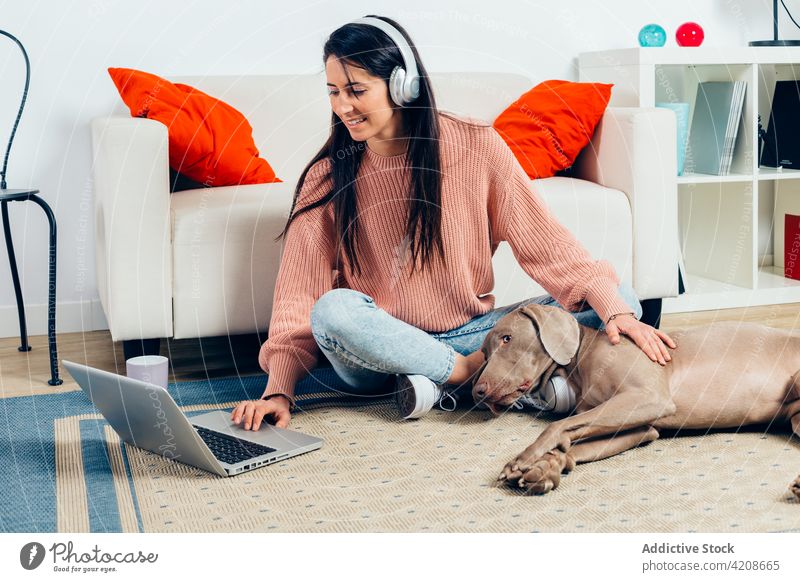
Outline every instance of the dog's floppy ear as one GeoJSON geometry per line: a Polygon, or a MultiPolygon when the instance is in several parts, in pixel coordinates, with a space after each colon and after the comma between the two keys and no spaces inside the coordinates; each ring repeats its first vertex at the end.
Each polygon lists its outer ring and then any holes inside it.
{"type": "Polygon", "coordinates": [[[580,330],[576,319],[570,314],[559,308],[530,304],[519,309],[521,314],[531,319],[538,330],[540,339],[548,355],[559,365],[567,365],[575,355],[578,349],[580,340],[580,330]]]}

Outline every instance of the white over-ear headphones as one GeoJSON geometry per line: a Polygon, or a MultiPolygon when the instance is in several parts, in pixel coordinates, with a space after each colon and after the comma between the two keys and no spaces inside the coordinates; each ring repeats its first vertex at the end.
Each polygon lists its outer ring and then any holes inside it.
{"type": "Polygon", "coordinates": [[[399,49],[404,62],[404,67],[396,66],[389,77],[389,92],[394,103],[402,107],[414,101],[419,95],[419,77],[414,56],[403,35],[395,28],[385,21],[374,17],[366,17],[356,20],[351,23],[366,24],[378,28],[388,35],[399,49]]]}

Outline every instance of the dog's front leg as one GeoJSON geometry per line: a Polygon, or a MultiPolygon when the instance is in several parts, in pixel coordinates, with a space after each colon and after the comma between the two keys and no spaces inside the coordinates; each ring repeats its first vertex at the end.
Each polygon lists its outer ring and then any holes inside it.
{"type": "Polygon", "coordinates": [[[566,467],[571,461],[563,456],[569,453],[573,443],[578,440],[613,435],[632,429],[649,425],[657,419],[673,413],[676,407],[665,391],[628,389],[619,392],[607,401],[593,409],[580,414],[559,420],[548,426],[536,440],[513,460],[506,464],[499,478],[515,482],[537,466],[543,470],[550,466],[545,472],[551,476],[557,464],[556,460],[561,459],[562,467],[566,467]]]}
{"type": "Polygon", "coordinates": [[[498,477],[499,481],[508,481],[529,492],[539,494],[546,493],[555,488],[560,484],[561,473],[569,473],[578,464],[592,462],[610,457],[645,443],[651,442],[659,437],[658,433],[653,427],[642,427],[608,438],[602,438],[576,443],[566,452],[556,449],[550,451],[538,460],[534,461],[531,467],[524,473],[518,470],[508,474],[504,472],[498,477]]]}

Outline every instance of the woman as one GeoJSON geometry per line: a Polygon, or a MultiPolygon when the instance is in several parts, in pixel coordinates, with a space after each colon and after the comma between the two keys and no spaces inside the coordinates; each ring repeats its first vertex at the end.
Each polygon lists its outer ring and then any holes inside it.
{"type": "MultiPolygon", "coordinates": [[[[575,314],[580,323],[605,330],[613,344],[619,342],[619,333],[627,334],[653,360],[663,365],[671,358],[665,345],[676,346],[667,335],[637,320],[642,310],[631,288],[621,286],[611,264],[592,260],[587,251],[547,210],[509,148],[491,126],[473,123],[437,111],[428,77],[404,29],[388,18],[368,17],[336,29],[326,42],[323,55],[332,110],[331,137],[306,168],[299,180],[290,218],[284,231],[285,246],[277,281],[268,341],[262,346],[259,363],[270,376],[262,400],[241,402],[232,413],[232,421],[257,431],[266,417],[280,427],[289,426],[295,385],[314,367],[322,350],[339,376],[359,394],[378,394],[386,387],[395,391],[403,418],[418,417],[459,386],[467,386],[485,360],[479,346],[498,318],[527,302],[561,305],[575,314]],[[509,242],[522,268],[551,294],[494,310],[492,255],[502,240],[509,242]]],[[[549,389],[561,392],[566,386],[552,385],[549,389]]]]}

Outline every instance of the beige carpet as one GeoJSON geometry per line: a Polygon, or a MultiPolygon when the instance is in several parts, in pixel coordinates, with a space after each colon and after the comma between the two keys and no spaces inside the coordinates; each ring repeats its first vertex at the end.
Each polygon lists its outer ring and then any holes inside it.
{"type": "MultiPolygon", "coordinates": [[[[726,433],[661,440],[608,460],[580,466],[547,496],[527,496],[493,482],[504,464],[531,442],[546,423],[525,412],[507,413],[498,419],[483,411],[432,412],[419,421],[399,422],[390,404],[384,401],[354,408],[341,407],[307,410],[294,416],[291,428],[325,438],[322,449],[233,478],[222,479],[125,445],[133,481],[130,487],[114,432],[106,430],[120,511],[125,529],[135,531],[134,495],[145,532],[223,532],[256,531],[303,532],[753,532],[800,530],[800,506],[786,488],[800,470],[800,447],[787,431],[770,435],[726,433]]],[[[59,531],[85,530],[84,509],[74,503],[76,482],[68,451],[80,446],[80,436],[62,429],[57,440],[61,462],[59,490],[59,531]]]]}

